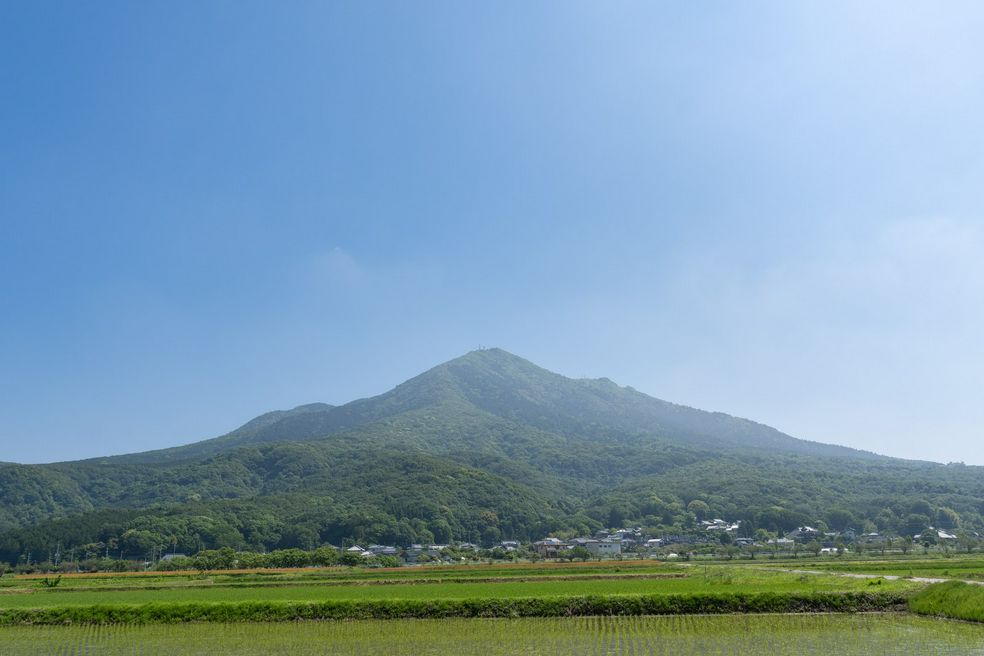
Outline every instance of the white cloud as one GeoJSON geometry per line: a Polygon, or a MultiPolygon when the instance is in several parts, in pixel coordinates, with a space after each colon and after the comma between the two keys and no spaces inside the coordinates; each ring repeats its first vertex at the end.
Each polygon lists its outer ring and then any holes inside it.
{"type": "Polygon", "coordinates": [[[367,279],[367,272],[361,264],[351,255],[340,247],[335,247],[330,250],[319,254],[308,264],[308,277],[317,286],[328,286],[332,288],[338,288],[349,289],[363,285],[367,279]]]}

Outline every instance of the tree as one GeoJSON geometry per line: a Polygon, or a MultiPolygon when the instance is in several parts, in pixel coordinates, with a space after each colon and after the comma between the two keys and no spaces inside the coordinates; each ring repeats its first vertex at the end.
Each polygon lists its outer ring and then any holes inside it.
{"type": "Polygon", "coordinates": [[[957,534],[958,544],[965,549],[967,553],[971,553],[973,549],[977,546],[977,540],[971,535],[965,531],[961,531],[957,534]]]}
{"type": "Polygon", "coordinates": [[[329,567],[337,564],[339,560],[339,555],[337,550],[331,547],[320,547],[313,552],[311,560],[313,564],[324,567],[329,567]]]}
{"type": "Polygon", "coordinates": [[[822,549],[822,544],[817,540],[813,540],[808,543],[805,546],[806,549],[811,552],[818,557],[822,549]]]}
{"type": "Polygon", "coordinates": [[[843,532],[854,524],[855,518],[851,512],[845,509],[839,508],[831,509],[827,514],[827,523],[829,527],[838,532],[843,532]]]}
{"type": "Polygon", "coordinates": [[[440,544],[448,544],[452,539],[452,530],[450,524],[444,519],[438,519],[433,521],[429,524],[429,528],[436,542],[440,544]]]}
{"type": "Polygon", "coordinates": [[[911,536],[919,535],[925,533],[929,525],[929,516],[917,513],[910,513],[904,520],[902,531],[904,535],[911,536]]]}
{"type": "Polygon", "coordinates": [[[942,507],[937,511],[936,518],[936,525],[940,528],[951,530],[959,528],[961,522],[959,514],[951,508],[946,507],[942,507]]]}
{"type": "Polygon", "coordinates": [[[270,553],[268,559],[271,566],[278,568],[298,568],[307,566],[311,561],[311,555],[306,551],[300,549],[293,548],[287,549],[276,550],[270,553]]]}
{"type": "Polygon", "coordinates": [[[692,513],[697,519],[699,521],[706,519],[710,512],[710,508],[707,503],[698,499],[694,499],[687,506],[687,510],[692,513]]]}
{"type": "Polygon", "coordinates": [[[581,546],[576,546],[569,552],[572,559],[575,558],[579,559],[583,562],[585,562],[590,558],[591,554],[585,547],[581,546]]]}
{"type": "Polygon", "coordinates": [[[917,500],[910,505],[909,510],[909,514],[918,514],[930,517],[934,514],[932,505],[927,500],[917,500]]]}
{"type": "MultiPolygon", "coordinates": [[[[365,564],[365,560],[360,553],[347,551],[342,553],[339,559],[340,564],[348,566],[360,566],[365,564]]],[[[426,554],[422,554],[418,557],[418,561],[422,562],[426,554]]]]}

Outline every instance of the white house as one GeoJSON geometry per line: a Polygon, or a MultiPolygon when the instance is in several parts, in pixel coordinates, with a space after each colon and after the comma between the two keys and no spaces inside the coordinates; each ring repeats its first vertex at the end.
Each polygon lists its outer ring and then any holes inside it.
{"type": "Polygon", "coordinates": [[[583,545],[593,557],[610,557],[621,554],[621,546],[620,542],[608,539],[603,540],[592,540],[586,541],[583,545]]]}

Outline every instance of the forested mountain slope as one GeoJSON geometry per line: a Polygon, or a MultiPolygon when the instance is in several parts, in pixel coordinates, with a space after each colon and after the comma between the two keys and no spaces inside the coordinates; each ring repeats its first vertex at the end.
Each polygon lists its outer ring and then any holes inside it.
{"type": "Polygon", "coordinates": [[[498,349],[476,351],[427,371],[379,396],[338,406],[315,404],[264,414],[223,437],[160,451],[49,465],[0,465],[0,560],[56,542],[64,545],[117,541],[134,554],[146,543],[167,539],[187,550],[202,545],[271,548],[354,538],[398,542],[456,539],[487,542],[499,537],[532,538],[557,530],[583,531],[629,522],[680,529],[694,520],[685,507],[693,499],[705,500],[713,514],[746,519],[746,526],[778,530],[795,524],[822,522],[833,509],[848,509],[858,523],[899,530],[916,515],[933,522],[941,509],[955,511],[967,527],[980,525],[984,504],[984,477],[980,468],[905,461],[844,448],[799,440],[755,422],[660,401],[607,380],[574,380],[555,374],[498,349]]]}

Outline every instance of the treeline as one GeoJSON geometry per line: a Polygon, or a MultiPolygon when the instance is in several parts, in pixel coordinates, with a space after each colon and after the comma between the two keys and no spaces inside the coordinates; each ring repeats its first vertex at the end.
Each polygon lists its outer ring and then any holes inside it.
{"type": "Polygon", "coordinates": [[[984,532],[984,479],[977,468],[956,465],[946,466],[904,461],[857,461],[846,459],[820,459],[797,456],[751,457],[717,458],[672,470],[654,480],[631,482],[589,500],[586,514],[613,527],[626,523],[651,527],[688,527],[702,519],[718,517],[732,521],[742,520],[742,537],[752,537],[760,529],[778,535],[809,525],[824,531],[843,531],[850,528],[860,533],[876,532],[910,537],[924,532],[929,526],[950,531],[984,532]],[[699,502],[697,509],[690,506],[695,500],[699,502]]]}
{"type": "MultiPolygon", "coordinates": [[[[344,501],[322,495],[299,494],[210,502],[195,501],[145,509],[120,509],[95,511],[64,519],[50,521],[0,534],[0,560],[16,564],[102,559],[155,561],[164,553],[196,553],[223,548],[261,553],[292,549],[310,551],[326,544],[345,546],[374,543],[405,547],[415,544],[444,544],[467,541],[488,548],[505,539],[527,542],[551,535],[570,537],[590,535],[600,529],[640,526],[647,535],[659,537],[698,533],[700,520],[718,517],[742,521],[738,536],[766,540],[807,524],[824,532],[852,529],[859,534],[875,532],[890,536],[926,535],[930,525],[965,538],[982,529],[980,515],[974,505],[954,493],[920,498],[884,496],[873,500],[841,494],[830,506],[816,509],[787,501],[779,506],[773,497],[746,500],[741,508],[735,508],[731,499],[723,499],[712,469],[693,470],[694,480],[679,484],[683,493],[706,491],[700,496],[666,492],[653,484],[628,486],[585,501],[581,509],[541,500],[538,505],[522,495],[508,498],[483,486],[464,485],[456,498],[438,489],[444,482],[438,479],[415,489],[378,487],[361,498],[344,501]]],[[[417,481],[434,471],[426,468],[417,471],[417,481]]],[[[753,494],[767,493],[749,484],[753,494]]]]}
{"type": "MultiPolygon", "coordinates": [[[[310,551],[328,543],[341,546],[380,544],[407,547],[413,544],[444,544],[467,541],[488,547],[506,539],[526,542],[570,526],[560,515],[550,517],[531,511],[521,521],[517,521],[518,512],[526,512],[522,505],[512,510],[503,507],[502,517],[496,509],[465,506],[467,498],[429,514],[427,507],[401,509],[401,517],[384,511],[368,499],[350,506],[325,497],[301,495],[244,500],[186,504],[142,510],[99,511],[10,531],[0,536],[0,560],[12,563],[73,561],[106,558],[121,560],[154,560],[167,553],[196,554],[203,550],[224,548],[261,553],[290,549],[310,551]]],[[[581,518],[595,527],[602,524],[581,518]]]]}
{"type": "Polygon", "coordinates": [[[269,553],[237,552],[229,548],[214,550],[206,550],[192,556],[181,556],[159,561],[153,568],[159,571],[176,571],[189,570],[208,571],[242,569],[288,568],[348,566],[396,567],[402,564],[400,559],[391,555],[377,555],[366,557],[359,553],[342,551],[330,546],[324,546],[313,550],[291,549],[276,550],[269,553]]]}

